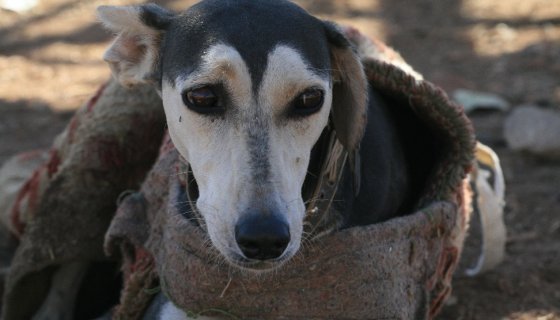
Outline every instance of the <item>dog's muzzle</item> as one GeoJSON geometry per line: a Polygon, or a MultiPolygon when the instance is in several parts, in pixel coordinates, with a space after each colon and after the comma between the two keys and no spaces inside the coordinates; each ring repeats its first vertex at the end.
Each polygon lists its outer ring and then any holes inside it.
{"type": "Polygon", "coordinates": [[[238,245],[245,258],[252,260],[258,260],[263,261],[276,259],[281,257],[290,242],[290,234],[288,224],[279,216],[275,214],[250,213],[239,220],[235,228],[235,238],[238,245]]]}
{"type": "MultiPolygon", "coordinates": [[[[299,248],[298,234],[293,234],[284,212],[276,204],[258,202],[243,211],[234,226],[233,235],[237,248],[232,248],[230,244],[226,250],[221,252],[228,262],[242,269],[261,271],[275,269],[289,260],[299,248]]],[[[330,232],[340,224],[339,217],[334,214],[328,214],[336,192],[348,155],[336,138],[335,132],[331,130],[324,138],[322,145],[323,149],[318,151],[322,159],[319,171],[314,176],[321,177],[315,183],[308,186],[304,195],[304,199],[311,199],[308,203],[306,210],[306,219],[308,223],[304,223],[303,230],[309,240],[312,237],[330,232]]],[[[188,162],[181,162],[180,172],[186,172],[186,175],[179,175],[181,182],[185,189],[183,193],[186,199],[178,201],[191,207],[180,210],[189,213],[198,219],[189,219],[193,222],[205,220],[194,204],[199,197],[198,186],[188,162]]]]}

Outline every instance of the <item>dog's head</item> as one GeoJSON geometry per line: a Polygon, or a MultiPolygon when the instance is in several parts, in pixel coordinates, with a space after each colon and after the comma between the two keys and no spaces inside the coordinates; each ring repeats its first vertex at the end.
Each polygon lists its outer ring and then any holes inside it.
{"type": "Polygon", "coordinates": [[[180,14],[174,14],[155,5],[100,7],[98,13],[103,23],[118,35],[104,56],[118,80],[125,85],[152,82],[161,94],[171,138],[181,155],[189,162],[198,185],[199,195],[195,205],[203,217],[212,243],[229,262],[237,266],[254,270],[272,269],[291,258],[300,247],[306,210],[302,196],[302,186],[306,177],[311,151],[331,117],[339,141],[351,152],[357,149],[365,124],[367,86],[361,63],[344,36],[333,24],[319,20],[290,2],[275,0],[264,1],[244,0],[205,0],[180,14]]]}

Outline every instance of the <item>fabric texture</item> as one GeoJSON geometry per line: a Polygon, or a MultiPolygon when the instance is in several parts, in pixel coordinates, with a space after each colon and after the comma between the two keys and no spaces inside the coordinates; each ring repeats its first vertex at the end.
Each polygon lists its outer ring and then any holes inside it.
{"type": "Polygon", "coordinates": [[[111,80],[107,85],[103,86],[94,97],[77,112],[66,129],[56,140],[50,152],[49,160],[33,172],[32,176],[20,191],[9,213],[19,244],[12,261],[5,287],[3,300],[2,319],[30,319],[47,294],[51,277],[58,266],[73,261],[98,261],[107,259],[103,251],[103,238],[116,209],[116,201],[122,190],[138,188],[157,155],[165,124],[160,98],[148,87],[128,91],[111,80]]]}

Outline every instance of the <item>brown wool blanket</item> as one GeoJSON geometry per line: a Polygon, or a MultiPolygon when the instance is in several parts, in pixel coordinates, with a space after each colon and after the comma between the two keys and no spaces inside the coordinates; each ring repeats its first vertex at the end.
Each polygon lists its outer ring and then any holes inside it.
{"type": "Polygon", "coordinates": [[[2,306],[2,319],[30,319],[46,296],[52,276],[57,267],[70,262],[107,260],[103,250],[103,238],[116,209],[116,199],[123,190],[138,188],[157,155],[165,124],[161,102],[156,93],[147,88],[139,88],[133,92],[125,90],[112,80],[100,89],[74,116],[64,132],[58,136],[45,162],[35,170],[20,190],[10,210],[1,214],[9,216],[10,228],[19,241],[5,284],[2,306]]]}
{"type": "Polygon", "coordinates": [[[322,236],[305,245],[293,260],[275,273],[257,276],[239,271],[223,263],[211,247],[203,230],[183,217],[177,208],[178,195],[188,182],[182,177],[184,163],[166,136],[161,144],[164,128],[163,110],[157,96],[148,88],[122,89],[113,80],[78,112],[66,130],[55,143],[49,160],[38,168],[21,190],[10,212],[11,227],[20,240],[5,287],[2,312],[4,319],[29,319],[39,307],[47,294],[50,278],[58,266],[75,261],[93,262],[108,259],[102,252],[103,244],[111,259],[121,260],[124,281],[119,304],[112,311],[114,319],[139,319],[159,287],[179,308],[196,315],[201,313],[246,319],[429,319],[435,316],[450,293],[452,275],[458,263],[468,223],[470,199],[467,177],[473,166],[474,135],[470,124],[460,107],[451,102],[441,90],[420,77],[393,51],[379,42],[370,42],[353,29],[346,29],[347,34],[363,57],[364,68],[371,86],[393,102],[395,107],[413,111],[417,122],[426,128],[430,141],[423,141],[437,147],[438,153],[430,165],[430,173],[415,212],[378,224],[347,229],[322,236]],[[129,189],[140,190],[124,196],[115,214],[115,204],[120,193],[129,189]]]}

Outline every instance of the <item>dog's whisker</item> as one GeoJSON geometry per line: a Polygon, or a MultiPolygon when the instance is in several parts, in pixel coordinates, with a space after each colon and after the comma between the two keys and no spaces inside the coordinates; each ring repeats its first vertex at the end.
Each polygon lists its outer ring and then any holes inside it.
{"type": "Polygon", "coordinates": [[[308,251],[318,251],[322,252],[324,251],[322,247],[318,245],[316,241],[314,241],[313,237],[308,237],[304,239],[302,237],[302,243],[301,245],[308,251]]]}
{"type": "Polygon", "coordinates": [[[181,172],[177,172],[169,174],[170,178],[171,177],[182,175],[185,175],[191,173],[190,171],[179,171],[181,172]]]}
{"type": "Polygon", "coordinates": [[[290,259],[290,260],[286,262],[287,267],[288,265],[295,268],[299,268],[304,265],[306,264],[305,256],[300,248],[300,250],[290,259]]]}
{"type": "MultiPolygon", "coordinates": [[[[205,225],[205,220],[197,217],[193,217],[191,218],[185,218],[185,221],[190,222],[194,222],[201,226],[205,225]]],[[[184,215],[190,214],[188,213],[181,213],[184,215]]]]}
{"type": "Polygon", "coordinates": [[[330,199],[326,199],[318,197],[317,198],[313,198],[309,199],[303,203],[306,205],[307,205],[313,202],[317,202],[330,201],[330,199]]]}
{"type": "Polygon", "coordinates": [[[190,200],[187,200],[183,201],[177,201],[173,203],[174,205],[187,204],[196,204],[196,201],[190,200]]]}
{"type": "Polygon", "coordinates": [[[214,206],[204,201],[196,201],[196,203],[197,207],[205,209],[206,208],[208,208],[213,210],[218,214],[220,210],[214,206]]]}

